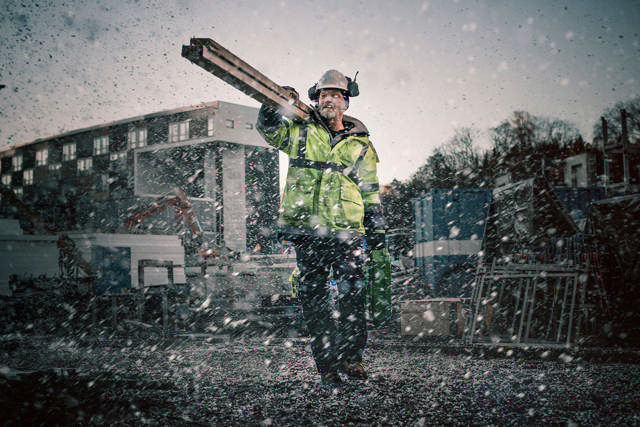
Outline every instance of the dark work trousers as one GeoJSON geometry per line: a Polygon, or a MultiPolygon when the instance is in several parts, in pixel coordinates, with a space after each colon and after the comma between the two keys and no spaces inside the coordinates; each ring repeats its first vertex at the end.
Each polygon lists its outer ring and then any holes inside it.
{"type": "Polygon", "coordinates": [[[365,311],[365,296],[362,239],[344,241],[333,238],[322,238],[307,236],[298,236],[294,241],[297,263],[300,272],[299,295],[303,309],[303,316],[310,339],[312,352],[319,373],[337,370],[345,362],[361,362],[367,338],[365,311]],[[337,285],[338,295],[334,307],[330,302],[330,272],[337,285]]]}

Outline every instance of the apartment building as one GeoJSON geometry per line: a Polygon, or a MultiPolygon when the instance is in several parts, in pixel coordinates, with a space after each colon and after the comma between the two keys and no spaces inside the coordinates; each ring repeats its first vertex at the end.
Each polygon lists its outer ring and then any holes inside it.
{"type": "MultiPolygon", "coordinates": [[[[269,252],[275,243],[279,196],[279,163],[277,150],[267,146],[254,128],[258,109],[220,101],[139,116],[39,139],[0,150],[0,180],[45,223],[59,232],[122,233],[124,220],[137,208],[154,201],[178,188],[187,195],[207,241],[212,245],[229,248],[238,252],[252,251],[269,252]]],[[[149,234],[177,234],[181,229],[172,209],[167,209],[141,221],[137,232],[149,234]]],[[[0,218],[19,219],[26,234],[34,231],[31,225],[5,197],[0,203],[0,218]]]]}

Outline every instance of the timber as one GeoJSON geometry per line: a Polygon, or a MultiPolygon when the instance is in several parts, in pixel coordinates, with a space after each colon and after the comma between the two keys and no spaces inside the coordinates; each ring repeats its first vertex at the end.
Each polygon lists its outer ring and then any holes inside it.
{"type": "Polygon", "coordinates": [[[284,112],[304,121],[308,121],[311,114],[311,108],[292,95],[291,91],[277,84],[247,63],[213,40],[206,38],[192,38],[189,45],[182,45],[182,56],[268,107],[286,111],[284,112]]]}

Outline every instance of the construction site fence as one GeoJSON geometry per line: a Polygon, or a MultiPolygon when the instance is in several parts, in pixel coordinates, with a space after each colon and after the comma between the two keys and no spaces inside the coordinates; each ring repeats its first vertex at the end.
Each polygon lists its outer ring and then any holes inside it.
{"type": "MultiPolygon", "coordinates": [[[[622,295],[630,295],[631,289],[617,290],[615,282],[610,280],[613,274],[595,263],[596,256],[604,254],[595,247],[588,248],[585,242],[573,241],[584,245],[575,254],[575,265],[564,258],[561,263],[541,262],[540,254],[519,254],[479,264],[468,309],[464,339],[466,343],[515,344],[525,345],[536,344],[558,345],[623,343],[632,345],[639,338],[637,308],[629,307],[622,295]]],[[[569,246],[566,255],[573,249],[569,246]]],[[[637,291],[633,300],[637,301],[637,291]]]]}

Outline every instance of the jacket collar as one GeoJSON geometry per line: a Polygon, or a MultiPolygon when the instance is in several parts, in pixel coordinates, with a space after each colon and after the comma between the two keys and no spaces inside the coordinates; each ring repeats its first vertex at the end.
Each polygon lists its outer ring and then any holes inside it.
{"type": "Polygon", "coordinates": [[[357,119],[350,116],[344,115],[343,118],[343,123],[348,124],[346,123],[353,124],[353,127],[347,132],[350,134],[369,135],[369,131],[363,123],[357,119]]]}

